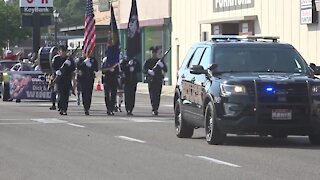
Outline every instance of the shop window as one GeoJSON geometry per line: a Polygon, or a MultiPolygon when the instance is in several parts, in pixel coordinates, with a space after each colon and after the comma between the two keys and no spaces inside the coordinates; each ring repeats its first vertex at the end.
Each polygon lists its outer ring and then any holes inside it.
{"type": "Polygon", "coordinates": [[[221,28],[220,25],[214,24],[212,24],[211,28],[212,26],[212,33],[210,34],[216,35],[220,35],[221,34],[220,31],[221,28]]]}
{"type": "MultiPolygon", "coordinates": [[[[143,52],[144,54],[145,59],[144,61],[143,59],[143,64],[147,58],[148,60],[151,56],[152,55],[150,50],[148,50],[152,47],[157,47],[159,48],[158,55],[159,58],[162,57],[164,52],[168,49],[166,40],[166,36],[168,36],[162,26],[157,26],[155,27],[144,27],[144,42],[145,52],[143,52]]],[[[165,75],[165,79],[166,83],[167,84],[170,74],[166,73],[165,75]]],[[[169,63],[166,61],[169,61],[168,57],[164,60],[167,62],[167,65],[169,69],[169,63]]]]}
{"type": "Polygon", "coordinates": [[[252,35],[254,34],[253,29],[253,25],[254,23],[250,21],[251,22],[243,22],[239,24],[240,33],[238,34],[243,35],[252,35]]]}

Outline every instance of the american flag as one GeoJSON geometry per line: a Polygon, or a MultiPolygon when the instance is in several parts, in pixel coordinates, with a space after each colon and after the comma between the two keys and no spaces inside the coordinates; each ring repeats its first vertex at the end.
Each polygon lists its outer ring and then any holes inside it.
{"type": "Polygon", "coordinates": [[[93,9],[93,5],[92,0],[87,0],[86,12],[85,19],[84,39],[83,52],[87,55],[85,56],[90,56],[91,53],[94,49],[96,44],[96,36],[95,25],[95,21],[93,9]]]}

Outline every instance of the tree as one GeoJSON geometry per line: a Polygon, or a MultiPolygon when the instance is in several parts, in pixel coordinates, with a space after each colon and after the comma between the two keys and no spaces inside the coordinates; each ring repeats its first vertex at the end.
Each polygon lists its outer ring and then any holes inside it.
{"type": "Polygon", "coordinates": [[[22,40],[31,35],[31,33],[29,29],[21,27],[21,21],[20,10],[17,2],[15,1],[12,3],[7,3],[7,4],[3,1],[0,0],[0,24],[4,25],[0,30],[0,35],[1,33],[0,39],[0,43],[1,47],[5,47],[8,40],[11,42],[9,43],[14,43],[14,44],[18,43],[22,40]]]}
{"type": "Polygon", "coordinates": [[[63,0],[55,0],[54,3],[54,8],[58,11],[60,15],[60,19],[63,21],[59,23],[60,25],[60,27],[68,27],[75,26],[84,25],[84,21],[86,5],[86,1],[84,0],[71,0],[67,1],[63,0]]]}

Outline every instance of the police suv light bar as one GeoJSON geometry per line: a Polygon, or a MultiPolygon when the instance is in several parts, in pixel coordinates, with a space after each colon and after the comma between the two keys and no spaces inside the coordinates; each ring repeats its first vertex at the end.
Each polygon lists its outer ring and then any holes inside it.
{"type": "Polygon", "coordinates": [[[280,38],[277,36],[246,36],[230,35],[212,35],[211,38],[212,41],[219,41],[219,40],[223,41],[238,40],[238,41],[245,40],[251,40],[255,41],[262,40],[272,40],[273,42],[277,42],[280,38]]]}
{"type": "Polygon", "coordinates": [[[226,41],[231,40],[240,40],[247,39],[247,36],[230,35],[229,35],[212,35],[211,38],[212,41],[223,40],[228,40],[226,41]]]}
{"type": "Polygon", "coordinates": [[[259,40],[272,40],[274,42],[278,42],[278,38],[279,39],[281,38],[278,36],[247,36],[248,39],[257,41],[257,40],[261,39],[259,40]]]}

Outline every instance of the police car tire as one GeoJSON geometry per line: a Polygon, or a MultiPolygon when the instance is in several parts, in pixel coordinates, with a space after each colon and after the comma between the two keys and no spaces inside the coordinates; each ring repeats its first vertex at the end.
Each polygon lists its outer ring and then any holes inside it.
{"type": "Polygon", "coordinates": [[[205,121],[204,123],[206,139],[207,143],[211,145],[216,145],[223,144],[226,137],[226,134],[221,132],[217,124],[216,119],[216,112],[214,106],[212,102],[209,102],[206,107],[205,112],[205,121]]]}
{"type": "Polygon", "coordinates": [[[312,145],[320,145],[320,134],[310,134],[309,136],[309,140],[312,145]]]}
{"type": "Polygon", "coordinates": [[[188,124],[184,118],[184,117],[181,110],[181,100],[178,98],[176,101],[175,107],[174,109],[175,127],[176,136],[180,138],[191,138],[194,132],[194,127],[188,124]]]}

